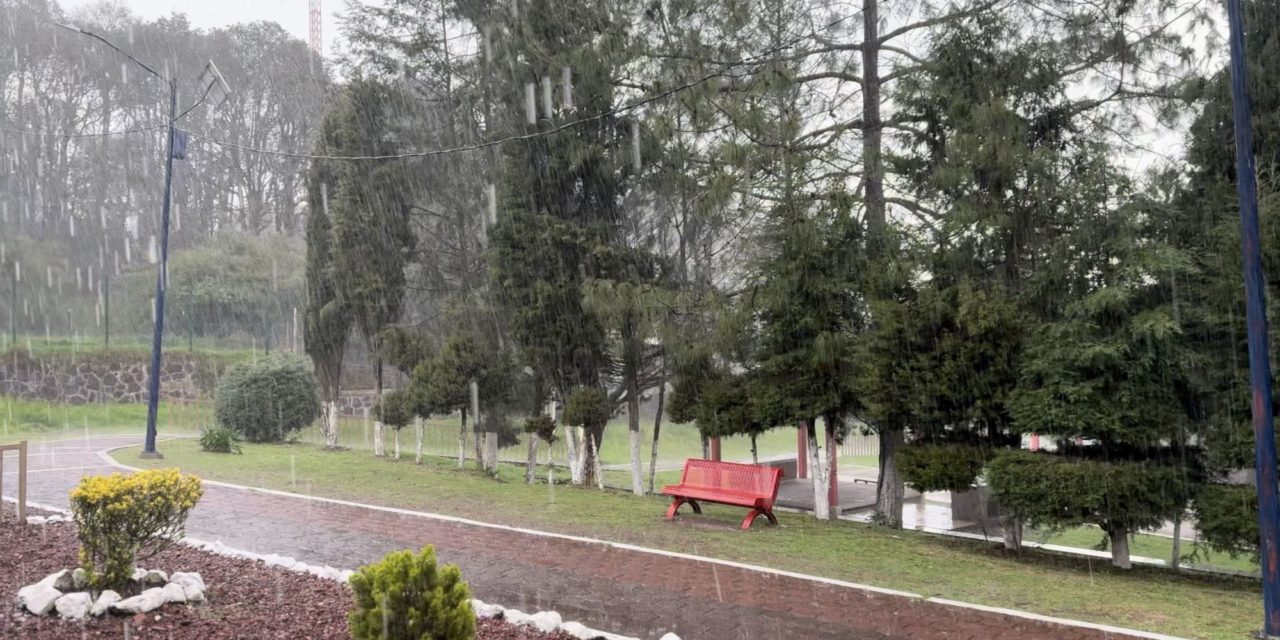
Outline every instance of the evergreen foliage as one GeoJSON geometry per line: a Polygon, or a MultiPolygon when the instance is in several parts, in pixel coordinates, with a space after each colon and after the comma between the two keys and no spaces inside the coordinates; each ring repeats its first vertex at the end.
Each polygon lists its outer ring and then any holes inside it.
{"type": "Polygon", "coordinates": [[[250,363],[243,363],[230,367],[219,380],[215,394],[215,415],[218,422],[239,432],[249,442],[281,442],[298,430],[312,423],[319,412],[315,377],[302,359],[277,353],[250,363]]]}
{"type": "Polygon", "coordinates": [[[355,605],[348,615],[351,636],[357,640],[470,640],[476,633],[476,616],[470,602],[471,594],[456,565],[439,566],[433,546],[427,546],[418,554],[407,550],[391,552],[380,561],[363,567],[352,576],[350,582],[355,598],[355,605]]]}

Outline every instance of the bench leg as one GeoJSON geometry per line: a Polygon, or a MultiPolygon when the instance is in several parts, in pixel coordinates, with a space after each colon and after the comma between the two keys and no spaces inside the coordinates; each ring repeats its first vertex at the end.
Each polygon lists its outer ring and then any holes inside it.
{"type": "Polygon", "coordinates": [[[700,515],[702,512],[700,505],[694,500],[681,497],[676,497],[669,507],[666,518],[668,520],[673,520],[680,506],[687,504],[692,508],[695,513],[700,515]]]}
{"type": "Polygon", "coordinates": [[[771,524],[776,526],[778,522],[771,510],[752,509],[744,519],[741,526],[741,530],[749,530],[757,516],[764,515],[771,524]]]}
{"type": "Polygon", "coordinates": [[[676,497],[670,505],[666,515],[666,520],[673,520],[679,507],[686,502],[683,498],[676,497]]]}

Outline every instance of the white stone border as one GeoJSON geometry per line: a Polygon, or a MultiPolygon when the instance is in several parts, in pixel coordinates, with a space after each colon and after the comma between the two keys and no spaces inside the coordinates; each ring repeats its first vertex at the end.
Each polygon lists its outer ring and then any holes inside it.
{"type": "MultiPolygon", "coordinates": [[[[362,503],[202,479],[204,483],[222,487],[323,503],[354,507],[520,533],[528,535],[603,545],[613,548],[667,557],[708,563],[857,590],[869,593],[890,595],[929,602],[946,606],[1000,614],[1057,625],[1101,631],[1105,633],[1149,640],[1188,640],[1180,637],[1127,628],[1049,616],[1011,609],[1006,609],[925,596],[915,593],[878,587],[738,562],[591,538],[483,522],[458,517],[362,503]]],[[[110,456],[111,451],[137,446],[135,442],[125,445],[110,447],[97,452],[98,457],[108,464],[130,471],[142,470],[119,462],[110,456]]]]}
{"type": "MultiPolygon", "coordinates": [[[[640,640],[636,638],[592,629],[578,622],[563,622],[561,617],[556,611],[547,611],[530,614],[473,599],[472,606],[478,617],[485,618],[500,617],[511,624],[533,627],[544,633],[562,631],[581,640],[640,640]]],[[[290,571],[312,575],[320,578],[347,584],[354,571],[337,569],[327,565],[321,566],[307,564],[290,557],[273,554],[260,554],[228,546],[218,541],[210,542],[186,536],[179,544],[202,551],[229,558],[259,561],[270,567],[277,567],[290,571]]],[[[52,516],[31,516],[27,518],[29,524],[45,524],[71,521],[69,510],[28,501],[28,507],[56,513],[52,516]]],[[[670,633],[663,636],[661,640],[681,640],[676,634],[670,633]]],[[[4,496],[5,501],[17,501],[4,496]]]]}

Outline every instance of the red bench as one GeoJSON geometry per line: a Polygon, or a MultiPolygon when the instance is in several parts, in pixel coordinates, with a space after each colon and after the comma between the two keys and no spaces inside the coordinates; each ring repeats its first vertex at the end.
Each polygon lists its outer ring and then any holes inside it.
{"type": "Polygon", "coordinates": [[[752,510],[743,520],[741,530],[748,530],[757,516],[764,515],[770,523],[777,525],[777,520],[772,511],[777,495],[782,473],[781,469],[754,465],[696,459],[688,459],[685,464],[680,484],[665,486],[660,494],[674,497],[667,513],[667,520],[673,520],[680,505],[689,504],[696,513],[701,514],[699,501],[746,507],[752,510]]]}

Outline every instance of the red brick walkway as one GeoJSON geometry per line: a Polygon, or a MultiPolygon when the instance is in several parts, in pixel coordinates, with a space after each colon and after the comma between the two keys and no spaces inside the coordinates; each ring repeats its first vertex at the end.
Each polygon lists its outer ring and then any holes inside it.
{"type": "MultiPolygon", "coordinates": [[[[763,640],[836,639],[1076,640],[1124,637],[1105,632],[956,607],[702,560],[678,558],[593,542],[538,535],[414,515],[211,485],[188,523],[189,535],[258,553],[287,555],[307,563],[354,569],[392,550],[434,544],[442,560],[459,565],[478,599],[531,612],[550,609],[593,628],[654,639],[671,630],[686,640],[759,639],[763,640]]],[[[31,500],[59,507],[66,505],[66,493],[82,473],[108,473],[95,452],[130,440],[97,438],[33,447],[32,469],[61,469],[31,475],[31,500]]]]}

